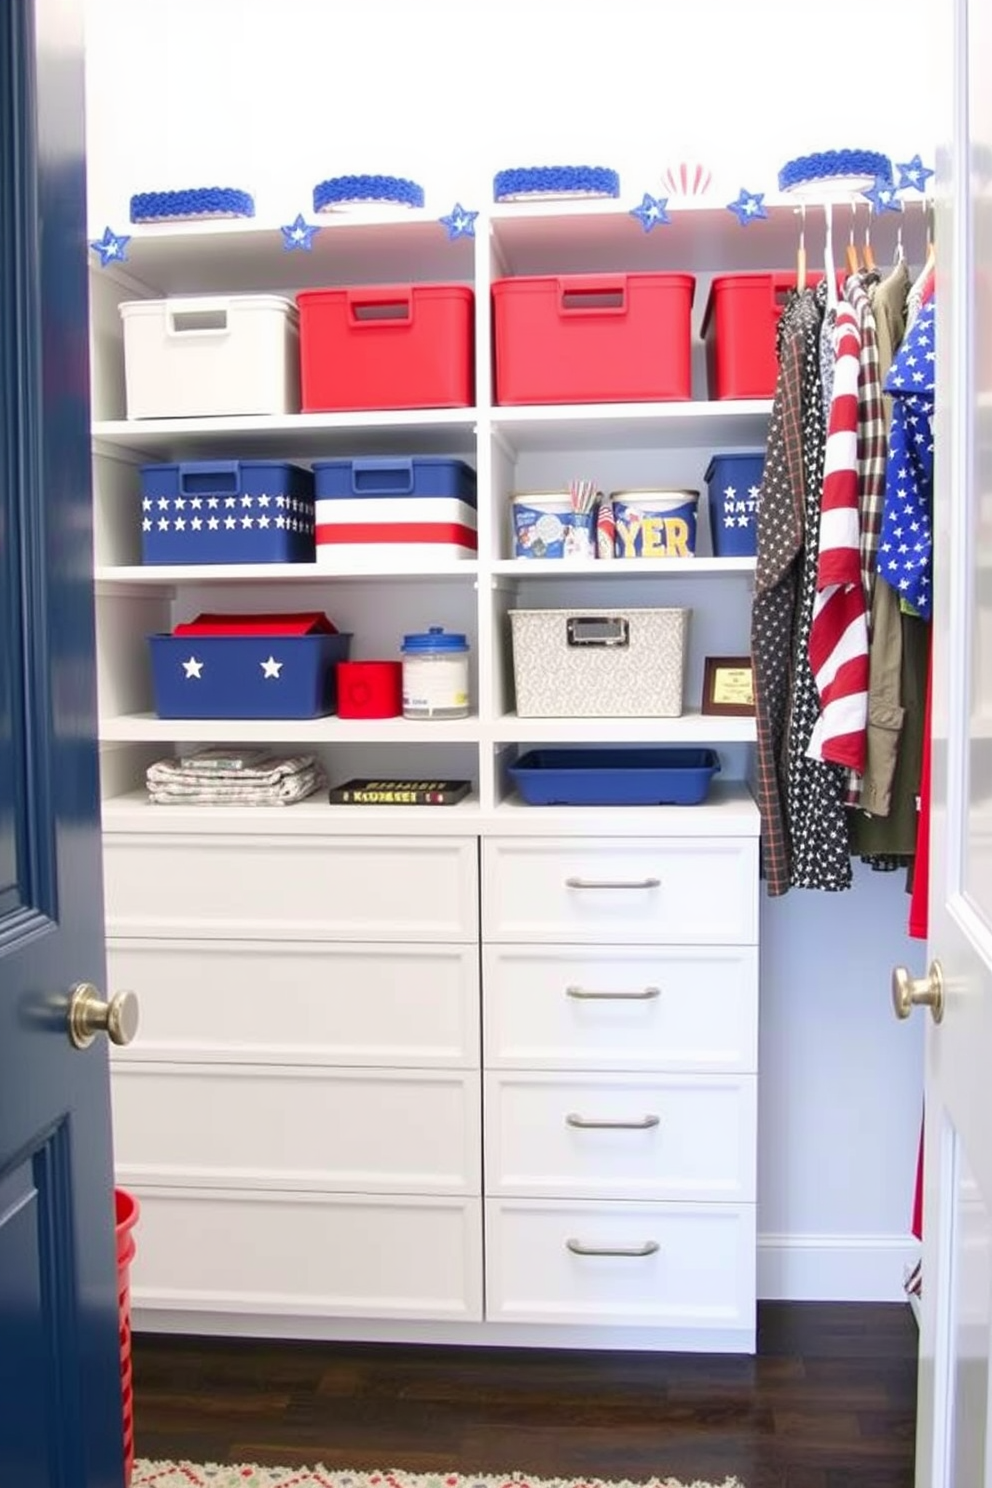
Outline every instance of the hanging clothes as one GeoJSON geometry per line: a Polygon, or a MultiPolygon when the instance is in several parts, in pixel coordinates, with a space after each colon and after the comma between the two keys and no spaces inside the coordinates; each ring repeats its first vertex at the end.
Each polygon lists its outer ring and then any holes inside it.
{"type": "Polygon", "coordinates": [[[822,709],[815,723],[808,748],[809,757],[844,765],[859,774],[864,767],[868,685],[868,636],[865,597],[861,579],[858,444],[858,390],[861,350],[860,332],[856,313],[848,301],[842,301],[835,316],[835,369],[824,460],[824,476],[820,518],[816,588],[810,634],[810,660],[822,709]]]}
{"type": "Polygon", "coordinates": [[[751,642],[756,720],[756,796],[762,819],[762,866],[768,893],[776,897],[788,891],[790,879],[791,842],[786,805],[786,755],[791,693],[791,663],[798,591],[798,565],[803,543],[805,491],[801,384],[805,329],[809,318],[806,293],[789,295],[777,328],[778,376],[768,435],[757,520],[756,572],[752,613],[751,642]]]}
{"type": "Polygon", "coordinates": [[[885,382],[894,401],[886,479],[885,505],[879,551],[879,573],[923,619],[930,619],[931,597],[934,375],[935,371],[934,337],[936,307],[932,300],[923,305],[908,332],[885,382]]]}

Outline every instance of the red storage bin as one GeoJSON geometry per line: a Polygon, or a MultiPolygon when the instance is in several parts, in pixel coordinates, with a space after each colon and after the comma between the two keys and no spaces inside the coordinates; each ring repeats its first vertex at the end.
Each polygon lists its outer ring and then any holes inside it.
{"type": "Polygon", "coordinates": [[[709,393],[714,400],[774,397],[778,369],[776,331],[789,289],[796,289],[796,272],[716,276],[713,281],[702,324],[702,336],[705,343],[709,393]]]}
{"type": "Polygon", "coordinates": [[[301,397],[303,412],[470,406],[474,401],[473,290],[458,284],[407,284],[311,290],[297,295],[300,321],[301,397]]]}
{"type": "Polygon", "coordinates": [[[493,282],[496,402],[502,404],[685,400],[691,398],[691,311],[696,280],[688,274],[633,273],[509,278],[493,282]]]}

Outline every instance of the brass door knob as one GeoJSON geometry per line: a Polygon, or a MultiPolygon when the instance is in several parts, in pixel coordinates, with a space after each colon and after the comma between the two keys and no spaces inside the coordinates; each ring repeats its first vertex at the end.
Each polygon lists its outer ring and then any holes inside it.
{"type": "Polygon", "coordinates": [[[103,1001],[97,988],[88,982],[73,987],[68,1010],[68,1036],[75,1049],[85,1049],[92,1044],[97,1034],[106,1033],[112,1043],[121,1046],[130,1044],[136,1035],[139,1021],[139,1006],[137,997],[133,992],[127,991],[117,994],[108,1002],[103,1001]]]}
{"type": "Polygon", "coordinates": [[[891,985],[893,1005],[896,1016],[900,1019],[908,1018],[916,1005],[928,1007],[934,1022],[938,1024],[942,1021],[944,1010],[944,989],[942,969],[938,960],[930,964],[926,977],[914,979],[907,968],[900,966],[893,969],[891,985]]]}

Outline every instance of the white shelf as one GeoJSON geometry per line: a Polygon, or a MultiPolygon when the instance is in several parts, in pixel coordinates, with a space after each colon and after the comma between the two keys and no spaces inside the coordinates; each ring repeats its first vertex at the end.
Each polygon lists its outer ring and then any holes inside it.
{"type": "Polygon", "coordinates": [[[647,402],[559,405],[500,405],[491,410],[492,427],[518,451],[558,450],[670,446],[714,449],[727,446],[764,449],[772,400],[699,400],[687,402],[647,402]]]}
{"type": "Polygon", "coordinates": [[[138,742],[267,743],[311,745],[327,743],[475,743],[478,738],[478,721],[474,719],[423,721],[395,718],[376,720],[345,720],[334,715],[312,720],[207,719],[169,720],[147,713],[103,717],[99,726],[100,742],[138,742]]]}
{"type": "Polygon", "coordinates": [[[689,578],[706,577],[754,576],[756,559],[752,557],[726,558],[700,556],[689,558],[644,558],[604,560],[594,559],[535,559],[521,558],[495,561],[491,566],[492,574],[521,580],[547,577],[607,579],[611,578],[673,576],[689,578]]]}
{"type": "MultiPolygon", "coordinates": [[[[470,237],[450,240],[439,219],[451,206],[430,210],[358,208],[327,214],[314,213],[304,201],[298,207],[306,222],[320,227],[309,250],[286,250],[280,222],[252,219],[214,220],[152,224],[111,224],[118,233],[130,235],[125,264],[103,269],[91,254],[91,269],[145,287],[151,294],[224,293],[296,289],[342,284],[409,282],[413,279],[467,281],[473,276],[474,246],[470,237]]],[[[93,239],[101,237],[106,223],[98,223],[88,234],[93,239]]],[[[292,210],[284,220],[287,225],[297,214],[292,210]]]]}
{"type": "Polygon", "coordinates": [[[391,835],[408,831],[414,820],[418,832],[473,834],[480,816],[478,798],[472,795],[449,807],[350,806],[329,804],[325,790],[289,807],[152,805],[143,789],[103,800],[102,829],[114,832],[184,834],[197,830],[237,834],[318,835],[323,832],[348,830],[368,834],[391,835]]]}
{"type": "Polygon", "coordinates": [[[695,836],[758,835],[761,819],[751,794],[741,781],[715,782],[707,800],[699,806],[607,807],[534,807],[513,796],[486,813],[480,810],[479,799],[473,795],[451,807],[330,806],[323,791],[291,807],[269,808],[238,806],[152,805],[143,789],[103,800],[103,829],[117,833],[187,833],[198,830],[236,834],[318,835],[329,830],[391,835],[409,830],[412,822],[421,833],[551,835],[559,831],[571,834],[639,836],[678,833],[695,836]]]}
{"type": "Polygon", "coordinates": [[[502,742],[537,743],[714,743],[752,743],[756,737],[756,723],[753,717],[704,716],[697,710],[690,710],[675,718],[520,718],[514,713],[505,715],[491,725],[493,739],[502,742]]]}
{"type": "MultiPolygon", "coordinates": [[[[617,200],[535,202],[491,205],[488,214],[502,268],[508,274],[579,273],[658,270],[698,272],[784,270],[795,267],[798,234],[797,201],[783,195],[766,192],[763,203],[768,216],[743,226],[714,191],[697,198],[668,197],[667,210],[672,220],[647,232],[630,211],[640,204],[646,191],[660,199],[667,195],[659,180],[635,183],[617,200]]],[[[823,229],[822,203],[806,202],[807,232],[823,229]]],[[[883,253],[895,244],[895,229],[882,222],[877,225],[884,235],[883,253]]],[[[862,220],[868,207],[862,198],[852,197],[862,208],[862,220]]],[[[873,239],[876,233],[876,218],[872,223],[873,239]]],[[[842,209],[834,210],[838,222],[842,209]]]]}
{"type": "Polygon", "coordinates": [[[493,814],[493,824],[513,835],[553,835],[558,831],[570,834],[601,834],[605,826],[612,836],[645,836],[683,832],[692,836],[759,836],[761,815],[747,785],[739,781],[715,781],[704,804],[693,806],[586,807],[573,806],[530,806],[514,795],[501,803],[493,814]]]}
{"type": "Polygon", "coordinates": [[[426,564],[422,567],[406,566],[402,568],[350,558],[334,568],[313,563],[290,563],[223,565],[214,564],[98,566],[95,570],[96,584],[104,589],[118,586],[174,589],[180,586],[221,583],[230,585],[284,582],[310,584],[387,579],[391,582],[458,581],[475,581],[479,567],[476,560],[454,560],[446,564],[426,564]]]}
{"type": "Polygon", "coordinates": [[[192,451],[236,448],[239,457],[319,458],[341,453],[409,453],[413,445],[418,453],[464,454],[474,451],[478,411],[474,408],[455,408],[164,419],[95,421],[91,436],[96,443],[156,458],[180,449],[186,459],[192,451]]]}

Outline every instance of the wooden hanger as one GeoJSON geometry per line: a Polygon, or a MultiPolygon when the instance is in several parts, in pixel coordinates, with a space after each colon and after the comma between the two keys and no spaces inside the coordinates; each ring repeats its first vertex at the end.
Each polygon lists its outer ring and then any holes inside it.
{"type": "Polygon", "coordinates": [[[866,222],[864,247],[863,251],[864,255],[865,269],[870,273],[876,271],[876,264],[871,246],[870,231],[871,220],[873,209],[870,203],[868,205],[868,214],[866,222]]]}
{"type": "Polygon", "coordinates": [[[846,254],[848,275],[854,275],[860,272],[860,265],[855,238],[857,211],[857,203],[852,199],[851,206],[852,216],[850,234],[846,254]]]}

